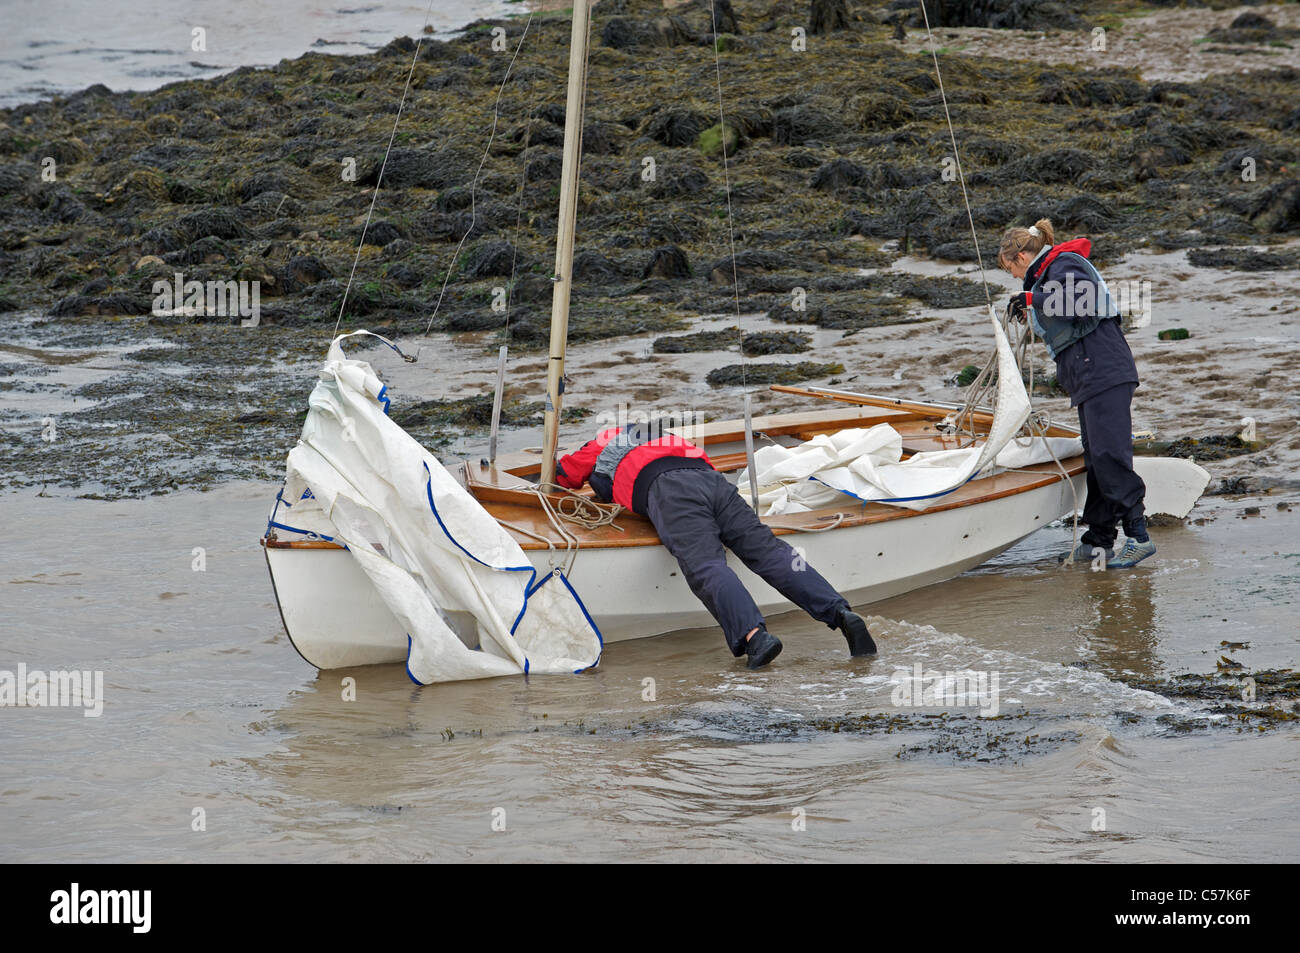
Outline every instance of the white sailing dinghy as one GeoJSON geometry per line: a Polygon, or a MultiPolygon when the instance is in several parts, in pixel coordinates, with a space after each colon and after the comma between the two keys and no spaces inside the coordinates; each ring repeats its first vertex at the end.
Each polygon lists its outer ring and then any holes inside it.
{"type": "MultiPolygon", "coordinates": [[[[545,430],[542,450],[446,468],[387,417],[386,388],[368,362],[347,359],[345,334],[333,340],[262,543],[285,630],[304,660],[321,669],[402,662],[418,684],[517,673],[579,671],[597,663],[604,643],[714,624],[647,520],[626,510],[572,518],[572,494],[555,493],[554,476],[571,272],[588,10],[581,2],[574,8],[545,430]]],[[[719,471],[734,475],[773,532],[784,537],[855,607],[946,580],[989,559],[1082,505],[1085,471],[1077,429],[1031,423],[1031,404],[1006,332],[990,306],[997,375],[995,406],[963,407],[808,388],[773,387],[817,402],[811,410],[671,428],[704,448],[719,471]],[[755,432],[769,442],[755,454],[751,449],[755,432]]],[[[728,558],[765,615],[791,609],[790,603],[733,557],[728,558]]],[[[1179,468],[1187,510],[1206,484],[1179,468]]]]}

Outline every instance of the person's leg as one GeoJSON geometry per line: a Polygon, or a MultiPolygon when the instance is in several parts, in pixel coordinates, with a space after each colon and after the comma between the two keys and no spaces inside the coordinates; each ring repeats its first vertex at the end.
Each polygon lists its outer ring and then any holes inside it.
{"type": "Polygon", "coordinates": [[[1087,493],[1082,516],[1083,521],[1088,527],[1079,542],[1086,556],[1094,546],[1106,550],[1113,550],[1115,544],[1117,516],[1098,479],[1098,466],[1094,459],[1094,451],[1090,433],[1094,428],[1103,429],[1106,424],[1097,418],[1097,406],[1094,398],[1081,404],[1077,407],[1086,469],[1086,481],[1087,493]]]}
{"type": "Polygon", "coordinates": [[[1122,518],[1126,535],[1142,542],[1148,540],[1144,512],[1145,485],[1133,468],[1131,417],[1132,384],[1124,384],[1108,389],[1080,406],[1080,411],[1089,406],[1088,421],[1090,452],[1089,475],[1095,474],[1099,490],[1106,500],[1112,533],[1115,520],[1122,518]]]}
{"type": "Polygon", "coordinates": [[[760,521],[751,508],[724,477],[715,474],[714,489],[715,515],[722,543],[736,554],[748,567],[789,600],[813,617],[834,628],[840,612],[849,604],[819,572],[760,521]]]}
{"type": "Polygon", "coordinates": [[[714,518],[709,480],[703,478],[713,471],[684,469],[667,471],[656,478],[647,495],[647,514],[668,551],[676,559],[691,590],[720,625],[729,648],[736,657],[746,653],[746,635],[763,625],[763,617],[752,597],[726,562],[726,556],[714,518]]]}

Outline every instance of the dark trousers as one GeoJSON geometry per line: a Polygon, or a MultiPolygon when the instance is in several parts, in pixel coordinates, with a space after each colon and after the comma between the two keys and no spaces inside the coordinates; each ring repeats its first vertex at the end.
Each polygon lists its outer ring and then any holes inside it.
{"type": "Polygon", "coordinates": [[[764,623],[762,613],[734,571],[727,565],[724,546],[786,598],[818,620],[832,626],[846,600],[790,546],[777,538],[758,518],[723,475],[711,469],[680,469],[666,471],[655,479],[647,493],[647,514],[666,548],[676,559],[690,588],[718,622],[734,656],[744,655],[747,633],[764,623]]]}
{"type": "Polygon", "coordinates": [[[1144,507],[1145,485],[1133,468],[1133,457],[1130,407],[1134,384],[1121,384],[1103,391],[1080,404],[1078,409],[1087,475],[1087,496],[1082,519],[1090,527],[1082,537],[1082,542],[1105,548],[1113,547],[1117,536],[1116,523],[1122,520],[1126,536],[1144,538],[1146,534],[1144,507]]]}

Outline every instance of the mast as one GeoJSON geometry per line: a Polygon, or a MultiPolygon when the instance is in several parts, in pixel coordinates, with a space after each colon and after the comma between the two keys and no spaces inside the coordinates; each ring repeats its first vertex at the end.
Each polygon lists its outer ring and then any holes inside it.
{"type": "Polygon", "coordinates": [[[553,285],[553,296],[545,406],[541,483],[554,483],[556,467],[555,457],[561,408],[570,296],[585,86],[586,53],[589,27],[589,0],[575,0],[573,9],[559,212],[557,227],[557,249],[553,285]]]}

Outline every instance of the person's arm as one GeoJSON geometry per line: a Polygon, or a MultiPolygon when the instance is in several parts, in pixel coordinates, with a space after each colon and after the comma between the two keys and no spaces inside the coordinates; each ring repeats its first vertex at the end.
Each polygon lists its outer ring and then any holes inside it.
{"type": "Polygon", "coordinates": [[[556,471],[556,480],[559,485],[571,489],[578,489],[587,481],[594,469],[598,457],[605,444],[601,439],[602,434],[571,454],[567,454],[558,461],[556,471]]]}

